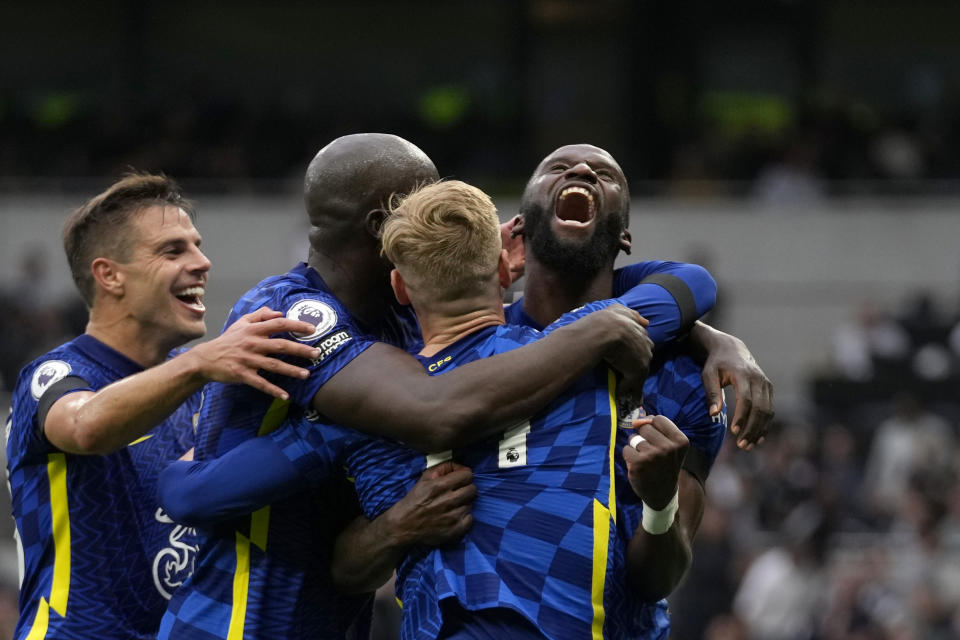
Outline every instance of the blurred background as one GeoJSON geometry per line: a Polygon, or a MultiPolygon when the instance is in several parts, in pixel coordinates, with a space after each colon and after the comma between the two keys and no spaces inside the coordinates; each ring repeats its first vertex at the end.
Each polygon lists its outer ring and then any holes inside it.
{"type": "MultiPolygon", "coordinates": [[[[216,331],[236,297],[265,275],[284,271],[306,254],[300,186],[301,174],[316,150],[338,135],[362,131],[396,132],[421,146],[445,175],[472,182],[492,193],[504,220],[514,214],[523,185],[539,159],[561,144],[590,141],[619,159],[631,183],[634,254],[622,260],[673,259],[702,263],[718,278],[721,301],[709,322],[744,339],[777,387],[777,424],[764,446],[747,454],[727,444],[706,487],[709,501],[687,580],[671,599],[675,639],[932,639],[960,637],[960,491],[957,484],[960,362],[960,4],[952,0],[727,0],[601,0],[382,1],[84,2],[46,1],[0,5],[0,389],[4,405],[22,364],[83,330],[86,310],[73,292],[58,233],[66,214],[129,168],[169,173],[198,201],[204,247],[214,264],[207,296],[209,330],[216,331]]],[[[16,617],[17,578],[11,519],[0,516],[0,640],[16,617]]]]}

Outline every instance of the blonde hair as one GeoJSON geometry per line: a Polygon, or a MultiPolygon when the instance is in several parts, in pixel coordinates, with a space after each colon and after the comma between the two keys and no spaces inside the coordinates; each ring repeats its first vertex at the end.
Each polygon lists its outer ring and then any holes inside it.
{"type": "Polygon", "coordinates": [[[495,207],[488,195],[479,189],[460,181],[451,180],[432,183],[421,187],[393,204],[382,229],[382,252],[391,260],[403,277],[409,288],[423,292],[436,301],[447,301],[482,292],[497,271],[501,247],[500,227],[495,207]]]}

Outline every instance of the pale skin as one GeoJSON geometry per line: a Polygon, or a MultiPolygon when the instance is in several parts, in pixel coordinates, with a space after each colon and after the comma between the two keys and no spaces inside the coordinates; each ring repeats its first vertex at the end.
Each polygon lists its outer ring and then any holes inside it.
{"type": "Polygon", "coordinates": [[[269,356],[278,354],[308,359],[319,356],[317,349],[289,340],[273,340],[270,336],[285,332],[310,332],[313,328],[307,323],[286,319],[279,313],[264,308],[245,316],[221,336],[164,362],[170,350],[205,333],[202,297],[211,263],[200,249],[201,237],[186,213],[177,207],[156,205],[141,209],[120,232],[131,233],[131,248],[124,260],[98,256],[90,265],[96,288],[86,333],[145,367],[145,371],[118,381],[95,392],[81,391],[66,394],[51,406],[43,426],[47,439],[62,451],[78,454],[105,454],[117,450],[149,431],[209,381],[244,383],[276,397],[286,399],[287,393],[261,376],[260,370],[304,379],[309,371],[269,356]]]}

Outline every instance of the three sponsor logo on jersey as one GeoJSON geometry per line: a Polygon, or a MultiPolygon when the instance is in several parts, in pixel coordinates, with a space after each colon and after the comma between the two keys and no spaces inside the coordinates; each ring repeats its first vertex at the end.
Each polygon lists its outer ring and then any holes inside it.
{"type": "MultiPolygon", "coordinates": [[[[315,326],[314,331],[308,334],[291,333],[296,340],[309,343],[328,334],[336,325],[338,317],[335,311],[330,305],[315,299],[305,299],[297,302],[286,313],[286,318],[308,322],[315,326]]],[[[348,331],[342,329],[328,336],[314,345],[320,350],[320,354],[312,363],[319,364],[335,352],[344,344],[353,339],[348,331]]]]}

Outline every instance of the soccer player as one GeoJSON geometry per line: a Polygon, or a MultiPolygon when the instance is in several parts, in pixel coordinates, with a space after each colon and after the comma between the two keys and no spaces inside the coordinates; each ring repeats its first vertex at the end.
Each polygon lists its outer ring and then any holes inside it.
{"type": "Polygon", "coordinates": [[[21,580],[16,638],[152,638],[171,593],[190,572],[196,545],[192,533],[158,509],[155,485],[157,472],[193,445],[193,422],[202,402],[201,386],[211,380],[246,384],[279,398],[287,393],[257,373],[260,369],[297,378],[307,374],[306,370],[267,356],[275,354],[314,358],[316,349],[290,340],[270,340],[272,334],[312,328],[264,308],[242,318],[225,335],[175,356],[174,348],[205,334],[203,296],[210,264],[200,249],[200,236],[192,222],[192,207],[173,181],[163,176],[134,174],[122,179],[72,213],[64,228],[64,243],[72,276],[90,311],[85,333],[29,363],[20,373],[6,427],[8,470],[20,560],[21,580]]]}
{"type": "MultiPolygon", "coordinates": [[[[626,441],[631,431],[620,431],[626,470],[620,474],[623,514],[618,523],[622,536],[630,539],[632,619],[625,623],[628,628],[640,623],[643,637],[665,637],[669,628],[664,605],[638,606],[638,602],[655,601],[673,590],[691,561],[691,542],[699,524],[704,498],[703,484],[722,443],[726,421],[718,382],[731,380],[738,389],[737,410],[732,426],[742,448],[749,449],[764,436],[772,415],[772,387],[741,341],[701,325],[697,329],[700,339],[713,344],[701,378],[701,365],[675,347],[659,352],[644,388],[643,407],[649,417],[636,424],[639,438],[626,441]],[[679,519],[672,523],[679,507],[679,519]]],[[[630,251],[629,200],[624,173],[609,153],[591,145],[568,145],[555,150],[540,163],[525,187],[519,219],[513,221],[513,234],[523,236],[526,277],[523,298],[506,310],[507,321],[543,327],[568,309],[619,293],[630,284],[629,273],[612,269],[619,250],[630,251]]]]}
{"type": "MultiPolygon", "coordinates": [[[[274,431],[288,416],[296,419],[314,412],[343,425],[395,438],[423,450],[441,450],[497,432],[503,425],[535,411],[603,358],[620,367],[639,388],[650,344],[636,314],[611,311],[584,319],[521,351],[476,363],[443,378],[431,378],[414,358],[389,343],[407,345],[418,340],[410,313],[396,307],[389,284],[390,264],[379,255],[379,234],[390,198],[439,177],[431,161],[418,148],[399,137],[381,134],[360,134],[339,138],[320,150],[308,168],[305,179],[305,203],[312,226],[309,260],[285,274],[264,280],[237,302],[227,324],[250,309],[269,304],[291,318],[309,320],[315,327],[294,337],[318,348],[307,379],[284,384],[291,397],[287,403],[231,385],[212,385],[198,423],[196,459],[203,462],[223,455],[247,439],[274,431]]],[[[327,580],[327,537],[340,529],[345,513],[335,508],[329,485],[317,499],[324,519],[322,531],[311,518],[314,495],[302,494],[257,510],[251,516],[204,531],[194,574],[175,595],[161,625],[160,638],[343,636],[353,622],[352,609],[338,600],[327,580]],[[304,558],[304,547],[315,551],[304,558]]],[[[401,543],[396,536],[372,537],[375,545],[364,549],[364,564],[390,563],[401,543]]]]}
{"type": "MultiPolygon", "coordinates": [[[[616,502],[612,478],[615,431],[612,378],[603,367],[590,373],[550,405],[554,409],[519,423],[496,438],[454,450],[454,459],[472,466],[479,495],[474,511],[475,525],[461,542],[432,550],[423,544],[414,547],[400,569],[398,591],[404,602],[404,637],[481,637],[499,630],[505,637],[575,637],[604,629],[608,557],[623,558],[610,518],[616,502]]],[[[412,301],[423,331],[422,366],[435,375],[538,339],[539,331],[503,325],[502,286],[508,282],[507,262],[500,249],[500,234],[495,209],[484,193],[460,182],[428,185],[405,199],[383,226],[384,252],[397,264],[391,278],[399,301],[412,301]]],[[[309,418],[289,424],[269,437],[251,440],[209,463],[180,463],[166,470],[160,486],[164,504],[188,521],[225,513],[234,508],[256,508],[266,493],[288,491],[302,478],[314,478],[343,459],[353,476],[367,516],[374,517],[402,497],[421,471],[444,456],[426,456],[390,440],[362,438],[355,432],[313,422],[309,418]],[[257,468],[257,478],[248,478],[250,468],[257,468]]],[[[622,300],[637,304],[645,288],[640,287],[622,300]]],[[[588,306],[581,314],[605,305],[588,306]]]]}

